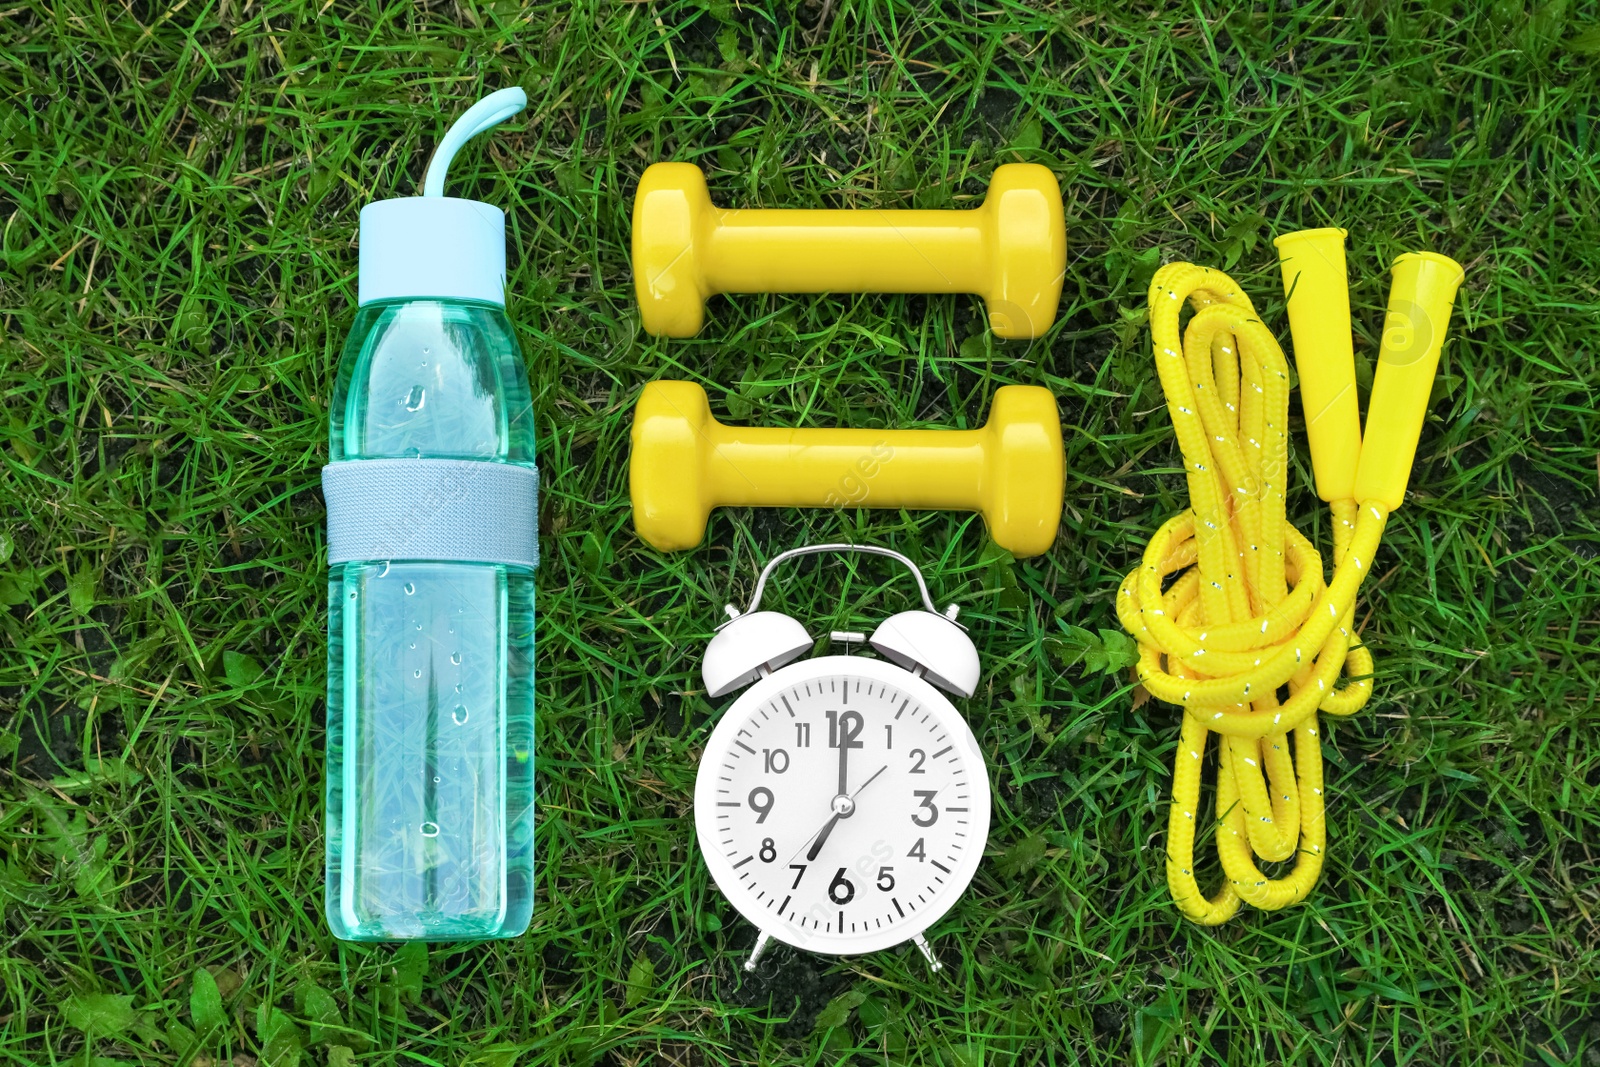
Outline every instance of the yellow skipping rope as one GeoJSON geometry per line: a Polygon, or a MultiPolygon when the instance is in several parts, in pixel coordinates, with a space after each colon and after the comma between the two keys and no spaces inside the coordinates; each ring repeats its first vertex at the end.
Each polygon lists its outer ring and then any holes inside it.
{"type": "Polygon", "coordinates": [[[1185,916],[1202,925],[1223,924],[1245,902],[1270,911],[1304,900],[1319,878],[1325,851],[1324,782],[1317,711],[1346,717],[1361,709],[1372,694],[1373,657],[1353,632],[1356,593],[1372,566],[1388,516],[1403,500],[1462,267],[1437,253],[1408,253],[1397,258],[1363,441],[1357,402],[1342,230],[1322,228],[1277,238],[1317,490],[1332,512],[1334,568],[1329,582],[1318,549],[1287,520],[1289,369],[1282,350],[1239,287],[1224,273],[1182,262],[1159,269],[1149,290],[1149,316],[1155,361],[1185,466],[1191,506],[1162,525],[1118,591],[1120,623],[1140,644],[1138,676],[1153,697],[1185,708],[1174,768],[1167,844],[1167,879],[1173,899],[1185,916]],[[1210,899],[1199,888],[1194,861],[1203,756],[1210,733],[1219,734],[1216,843],[1225,881],[1210,899]],[[1281,878],[1265,875],[1255,859],[1295,863],[1281,878]],[[1180,332],[1185,304],[1194,311],[1180,332]]]}

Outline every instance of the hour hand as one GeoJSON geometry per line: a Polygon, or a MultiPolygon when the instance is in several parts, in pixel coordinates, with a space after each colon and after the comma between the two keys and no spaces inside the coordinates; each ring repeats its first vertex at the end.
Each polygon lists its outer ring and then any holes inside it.
{"type": "Polygon", "coordinates": [[[811,847],[807,852],[806,857],[808,862],[815,861],[835,827],[843,816],[841,813],[835,813],[816,836],[811,847]]]}

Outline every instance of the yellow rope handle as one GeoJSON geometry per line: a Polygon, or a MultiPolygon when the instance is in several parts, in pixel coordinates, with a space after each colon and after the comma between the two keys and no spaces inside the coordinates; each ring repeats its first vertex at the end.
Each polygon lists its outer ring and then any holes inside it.
{"type": "Polygon", "coordinates": [[[1389,511],[1378,501],[1332,500],[1335,569],[1327,583],[1321,554],[1286,518],[1289,375],[1284,353],[1243,292],[1225,273],[1177,262],[1157,271],[1148,296],[1154,356],[1184,461],[1191,507],[1163,524],[1121,586],[1116,602],[1121,623],[1140,643],[1139,678],[1152,695],[1185,708],[1173,779],[1173,803],[1169,819],[1167,874],[1172,896],[1184,914],[1200,924],[1217,925],[1235,915],[1241,900],[1267,910],[1304,900],[1320,875],[1325,844],[1322,760],[1316,712],[1350,715],[1372,695],[1372,656],[1352,639],[1355,596],[1376,551],[1389,511]],[[1204,750],[1209,733],[1219,734],[1217,849],[1226,882],[1209,900],[1198,887],[1193,852],[1204,750]],[[1296,858],[1288,875],[1268,879],[1253,857],[1276,862],[1296,858]],[[1186,300],[1195,310],[1180,338],[1179,316],[1186,300]]]}

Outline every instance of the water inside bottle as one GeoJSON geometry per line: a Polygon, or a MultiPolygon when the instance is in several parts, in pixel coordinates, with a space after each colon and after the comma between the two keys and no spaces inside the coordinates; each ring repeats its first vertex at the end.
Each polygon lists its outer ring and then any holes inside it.
{"type": "Polygon", "coordinates": [[[382,928],[385,937],[495,937],[510,905],[529,888],[510,884],[508,811],[523,810],[531,798],[516,769],[533,759],[525,738],[531,734],[531,696],[508,692],[513,674],[505,660],[511,632],[532,633],[531,578],[484,564],[378,563],[345,566],[339,588],[344,604],[340,654],[346,666],[342,700],[329,721],[329,744],[340,749],[339,806],[346,812],[338,860],[349,876],[339,879],[338,908],[351,930],[382,928]]]}

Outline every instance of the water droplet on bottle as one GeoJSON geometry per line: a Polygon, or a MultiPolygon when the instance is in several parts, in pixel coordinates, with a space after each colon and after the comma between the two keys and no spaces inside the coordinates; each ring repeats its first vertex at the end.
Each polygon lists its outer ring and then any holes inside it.
{"type": "Polygon", "coordinates": [[[402,454],[404,458],[417,458],[421,456],[421,449],[414,446],[404,448],[402,454]]]}
{"type": "Polygon", "coordinates": [[[404,592],[408,595],[413,595],[416,590],[414,583],[408,581],[404,586],[404,592]]]}
{"type": "Polygon", "coordinates": [[[451,653],[450,660],[453,665],[460,665],[463,661],[462,654],[458,651],[451,653]]]}
{"type": "Polygon", "coordinates": [[[417,642],[413,641],[409,643],[409,648],[413,650],[417,648],[417,642]]]}
{"type": "Polygon", "coordinates": [[[464,685],[458,682],[454,688],[454,692],[458,694],[464,691],[464,685]]]}
{"type": "Polygon", "coordinates": [[[357,591],[351,591],[349,595],[350,599],[356,599],[358,595],[357,591]]]}
{"type": "Polygon", "coordinates": [[[425,821],[420,825],[419,830],[422,836],[429,838],[433,838],[437,836],[439,832],[439,828],[436,822],[430,821],[425,821]]]}
{"type": "Polygon", "coordinates": [[[421,678],[422,673],[420,669],[415,669],[413,673],[413,677],[419,679],[421,678]]]}
{"type": "Polygon", "coordinates": [[[423,628],[423,625],[420,620],[415,625],[415,629],[420,632],[423,628]]]}
{"type": "Polygon", "coordinates": [[[439,776],[435,775],[437,776],[433,776],[432,781],[436,784],[440,783],[441,780],[439,776]]]}
{"type": "Polygon", "coordinates": [[[419,384],[412,387],[406,399],[405,404],[407,410],[414,412],[422,409],[425,403],[425,388],[419,384]]]}
{"type": "Polygon", "coordinates": [[[452,714],[453,721],[458,725],[463,725],[468,721],[469,715],[468,709],[463,705],[458,704],[455,708],[452,714]]]}
{"type": "Polygon", "coordinates": [[[390,561],[384,560],[379,565],[381,569],[373,576],[376,578],[381,578],[387,575],[390,569],[390,561]]]}

